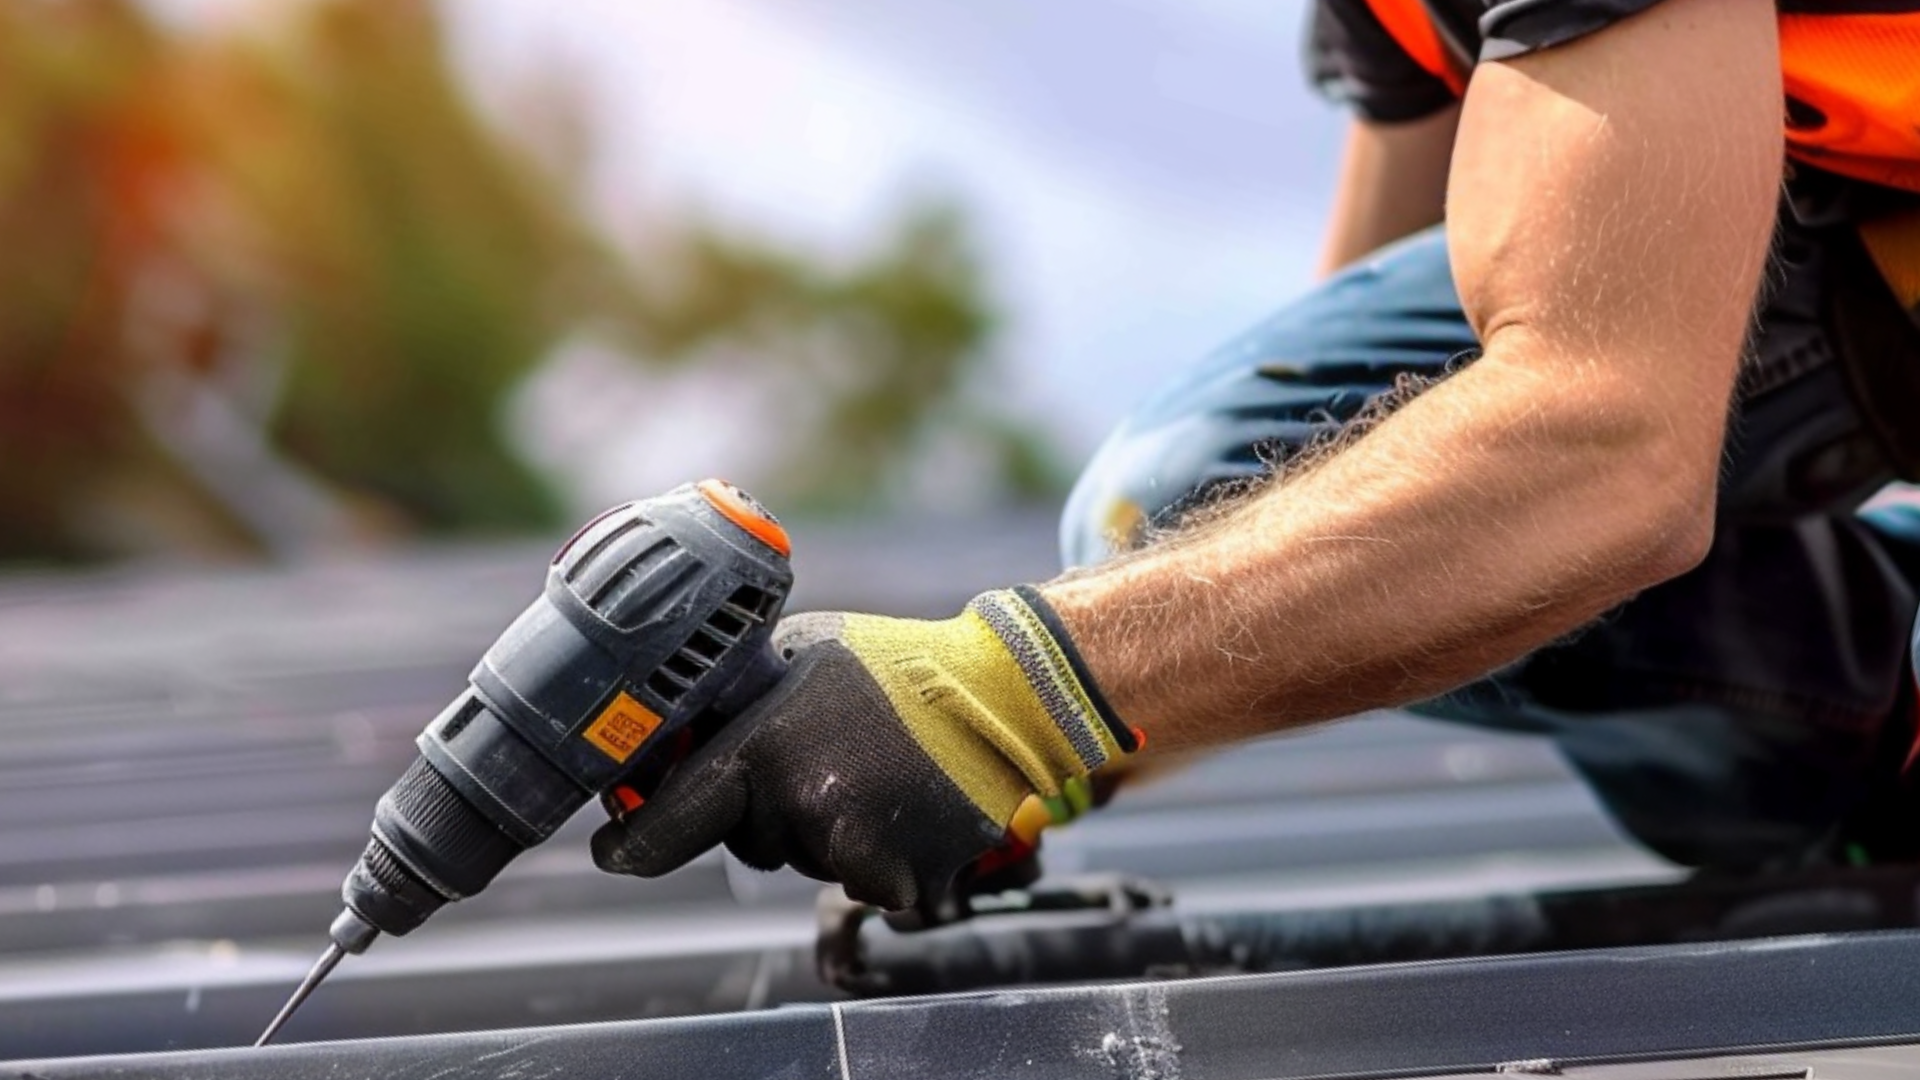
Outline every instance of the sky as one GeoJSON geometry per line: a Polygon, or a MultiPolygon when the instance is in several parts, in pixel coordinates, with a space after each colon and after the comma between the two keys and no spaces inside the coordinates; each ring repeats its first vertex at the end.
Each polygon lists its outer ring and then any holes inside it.
{"type": "MultiPolygon", "coordinates": [[[[819,251],[858,251],[917,193],[955,198],[969,212],[1006,327],[996,351],[992,393],[1040,424],[1074,462],[1155,385],[1308,286],[1330,189],[1343,118],[1306,88],[1299,58],[1305,3],[1267,0],[764,0],[461,0],[446,4],[461,66],[484,100],[504,111],[539,71],[563,71],[589,106],[601,155],[592,174],[593,211],[613,230],[632,229],[640,214],[685,207],[819,251]]],[[[601,430],[598,469],[570,471],[582,502],[660,484],[694,462],[749,476],[752,450],[688,420],[717,391],[697,385],[663,386],[654,381],[603,392],[604,412],[646,399],[683,402],[652,432],[621,440],[601,430]],[[661,444],[684,450],[659,478],[647,474],[661,444]]],[[[558,461],[589,434],[560,411],[577,386],[608,377],[609,365],[590,353],[564,358],[556,378],[532,388],[523,428],[558,461]]],[[[152,0],[185,18],[218,17],[250,0],[152,0]]]]}
{"type": "Polygon", "coordinates": [[[1309,283],[1342,119],[1306,89],[1298,61],[1302,5],[1241,0],[973,0],[965,5],[901,0],[569,0],[462,0],[456,25],[466,69],[505,88],[529,65],[559,64],[583,80],[608,154],[595,185],[599,212],[615,222],[639,204],[693,203],[722,218],[825,246],[858,245],[913,191],[950,193],[972,210],[1010,327],[1001,352],[1012,394],[1060,418],[1062,442],[1083,450],[1164,376],[1252,322],[1309,283]]]}

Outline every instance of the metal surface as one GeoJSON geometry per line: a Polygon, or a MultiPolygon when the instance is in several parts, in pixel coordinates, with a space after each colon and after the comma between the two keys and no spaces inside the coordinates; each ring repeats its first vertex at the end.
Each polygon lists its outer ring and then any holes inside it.
{"type": "MultiPolygon", "coordinates": [[[[786,1002],[821,1001],[828,996],[811,973],[811,920],[806,914],[726,911],[704,915],[680,910],[637,917],[612,915],[470,927],[439,926],[396,949],[376,948],[340,967],[278,1034],[273,1049],[319,1040],[354,1040],[761,1009],[786,1002]]],[[[246,1046],[304,972],[313,956],[242,947],[224,955],[182,951],[157,957],[111,955],[36,967],[26,962],[9,965],[0,987],[0,1060],[156,1050],[246,1046]]]]}
{"type": "Polygon", "coordinates": [[[948,1080],[1242,1080],[1490,1072],[1504,1065],[1542,1073],[1637,1061],[1920,1041],[1920,934],[1904,932],[1414,964],[1334,971],[992,993],[783,1009],[749,1014],[402,1039],[0,1065],[0,1079],[51,1080],[79,1077],[324,1080],[402,1076],[629,1078],[838,1077],[842,1080],[935,1076],[948,1080]]]}
{"type": "MultiPolygon", "coordinates": [[[[1720,1055],[1676,1061],[1644,1062],[1566,1067],[1559,1073],[1571,1080],[1769,1080],[1905,1080],[1920,1075],[1920,1045],[1893,1045],[1833,1050],[1802,1050],[1760,1054],[1720,1055]]],[[[1514,1063],[1513,1073],[1527,1063],[1514,1063]]]]}

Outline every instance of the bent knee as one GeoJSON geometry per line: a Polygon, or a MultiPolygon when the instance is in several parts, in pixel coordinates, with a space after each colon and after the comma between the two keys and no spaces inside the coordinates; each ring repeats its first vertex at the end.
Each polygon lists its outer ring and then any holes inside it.
{"type": "Polygon", "coordinates": [[[1065,568],[1092,566],[1144,544],[1154,528],[1227,486],[1256,479],[1269,470],[1265,455],[1259,447],[1207,423],[1205,416],[1195,415],[1174,423],[1146,427],[1124,424],[1106,440],[1078,479],[1066,503],[1060,525],[1061,554],[1065,568]]]}

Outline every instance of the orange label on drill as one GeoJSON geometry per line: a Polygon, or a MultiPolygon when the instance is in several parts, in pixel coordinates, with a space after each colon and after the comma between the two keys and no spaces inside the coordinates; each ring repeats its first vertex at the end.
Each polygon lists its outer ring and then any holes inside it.
{"type": "Polygon", "coordinates": [[[582,733],[585,739],[608,756],[624,764],[662,723],[663,719],[624,691],[617,694],[612,701],[582,733]]]}

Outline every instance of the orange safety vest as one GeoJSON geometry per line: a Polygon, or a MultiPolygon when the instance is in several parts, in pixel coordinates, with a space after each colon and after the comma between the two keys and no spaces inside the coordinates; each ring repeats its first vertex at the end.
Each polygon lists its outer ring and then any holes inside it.
{"type": "MultiPolygon", "coordinates": [[[[1831,12],[1807,0],[1789,0],[1778,17],[1783,79],[1787,102],[1785,137],[1788,157],[1833,173],[1879,185],[1920,193],[1920,2],[1833,3],[1831,12]]],[[[1449,49],[1421,0],[1365,0],[1373,14],[1411,59],[1447,84],[1457,96],[1465,92],[1471,64],[1449,49]]],[[[1860,230],[1874,260],[1903,304],[1920,319],[1920,209],[1864,222],[1860,230]]]]}

